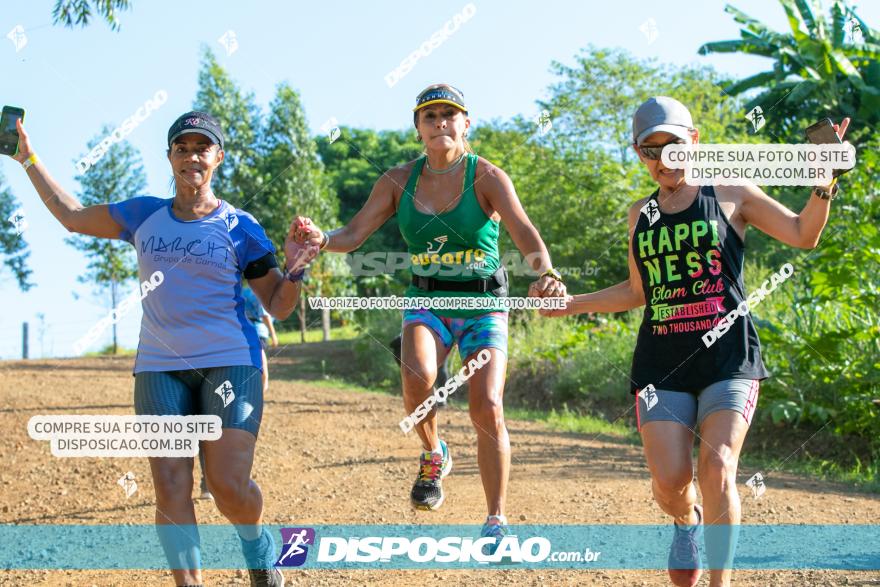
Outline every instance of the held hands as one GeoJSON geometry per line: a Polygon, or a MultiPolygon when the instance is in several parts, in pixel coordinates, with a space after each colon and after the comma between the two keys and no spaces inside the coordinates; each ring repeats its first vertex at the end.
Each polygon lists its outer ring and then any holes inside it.
{"type": "Polygon", "coordinates": [[[286,260],[286,270],[290,273],[296,273],[306,268],[317,256],[319,252],[319,246],[311,244],[304,239],[298,239],[298,234],[304,227],[302,221],[302,217],[297,217],[291,225],[289,232],[285,240],[284,249],[286,260]]]}
{"type": "Polygon", "coordinates": [[[560,297],[566,295],[566,288],[563,282],[556,279],[548,275],[544,275],[530,285],[528,292],[528,297],[560,297]]]}
{"type": "Polygon", "coordinates": [[[566,301],[566,309],[552,310],[539,309],[539,314],[546,317],[560,316],[572,314],[572,296],[568,295],[565,284],[549,275],[544,275],[530,285],[528,292],[528,297],[538,297],[542,298],[557,297],[563,297],[566,301]]]}
{"type": "Polygon", "coordinates": [[[314,224],[310,218],[301,216],[297,216],[292,227],[292,232],[294,240],[299,244],[313,246],[320,248],[324,238],[324,233],[314,224]]]}

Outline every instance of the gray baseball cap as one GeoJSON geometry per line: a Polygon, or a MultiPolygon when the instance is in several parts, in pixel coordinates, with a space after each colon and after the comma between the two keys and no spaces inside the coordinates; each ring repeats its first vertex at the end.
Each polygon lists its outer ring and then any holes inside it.
{"type": "Polygon", "coordinates": [[[694,128],[692,117],[687,108],[680,102],[672,98],[664,96],[658,96],[649,99],[640,105],[633,118],[633,134],[634,140],[638,145],[647,137],[656,132],[667,132],[685,140],[690,138],[689,130],[694,128]]]}

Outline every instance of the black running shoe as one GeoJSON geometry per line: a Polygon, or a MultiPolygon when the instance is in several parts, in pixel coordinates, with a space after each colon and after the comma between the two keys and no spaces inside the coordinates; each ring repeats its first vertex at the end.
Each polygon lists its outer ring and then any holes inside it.
{"type": "Polygon", "coordinates": [[[272,568],[270,569],[249,569],[251,587],[284,587],[285,583],[282,573],[278,569],[272,568]]]}
{"type": "Polygon", "coordinates": [[[452,460],[445,442],[440,440],[442,455],[424,451],[420,457],[420,471],[411,492],[411,502],[415,508],[425,510],[437,510],[442,504],[445,497],[442,487],[442,479],[450,473],[452,466],[452,460]]]}

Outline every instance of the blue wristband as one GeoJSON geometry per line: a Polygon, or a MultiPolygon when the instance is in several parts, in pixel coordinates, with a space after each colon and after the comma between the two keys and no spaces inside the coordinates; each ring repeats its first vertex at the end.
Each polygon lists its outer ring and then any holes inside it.
{"type": "Polygon", "coordinates": [[[289,271],[285,274],[285,278],[289,281],[293,283],[298,283],[302,281],[305,273],[305,269],[301,269],[300,271],[296,272],[289,272],[289,271]]]}

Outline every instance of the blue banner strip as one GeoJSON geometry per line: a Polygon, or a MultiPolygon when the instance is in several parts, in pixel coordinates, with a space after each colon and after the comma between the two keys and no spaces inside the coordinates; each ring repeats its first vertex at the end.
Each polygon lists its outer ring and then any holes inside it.
{"type": "MultiPolygon", "coordinates": [[[[265,526],[275,540],[275,558],[277,566],[310,569],[451,569],[496,568],[593,569],[665,569],[674,528],[670,525],[514,525],[496,560],[488,560],[481,548],[479,526],[453,525],[363,525],[265,526]]],[[[713,544],[737,544],[732,564],[727,549],[709,554],[702,543],[703,568],[766,569],[819,569],[873,571],[880,570],[880,525],[744,525],[705,527],[705,540],[713,544]]],[[[0,525],[0,569],[167,569],[169,565],[154,525],[0,525]]],[[[163,526],[163,533],[172,553],[199,548],[202,568],[221,569],[246,567],[236,529],[230,525],[204,525],[196,527],[163,526]]]]}

